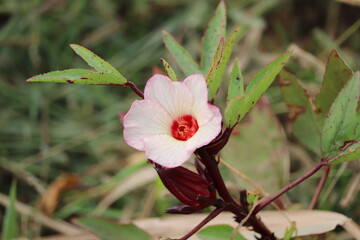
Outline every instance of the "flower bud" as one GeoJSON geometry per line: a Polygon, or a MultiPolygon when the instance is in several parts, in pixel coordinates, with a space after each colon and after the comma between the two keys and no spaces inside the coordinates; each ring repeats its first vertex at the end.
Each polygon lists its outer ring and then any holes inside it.
{"type": "Polygon", "coordinates": [[[169,213],[181,213],[186,214],[198,211],[211,205],[214,203],[216,196],[215,190],[210,182],[203,176],[199,174],[193,172],[183,167],[169,168],[170,169],[163,168],[157,165],[155,168],[160,178],[165,186],[178,200],[187,205],[187,206],[174,207],[168,210],[169,213]]]}

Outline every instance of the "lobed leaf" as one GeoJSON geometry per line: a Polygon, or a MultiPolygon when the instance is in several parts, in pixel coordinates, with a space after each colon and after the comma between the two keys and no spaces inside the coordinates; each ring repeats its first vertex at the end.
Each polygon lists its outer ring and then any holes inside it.
{"type": "Polygon", "coordinates": [[[221,1],[218,6],[214,14],[214,15],[210,21],[207,29],[202,40],[202,52],[201,65],[203,73],[207,73],[211,66],[214,58],[221,38],[225,38],[226,28],[226,9],[224,1],[221,1]]]}
{"type": "Polygon", "coordinates": [[[132,224],[126,224],[122,225],[117,223],[93,217],[82,217],[75,220],[75,222],[88,230],[92,232],[96,235],[101,239],[112,240],[152,240],[151,236],[139,228],[132,224]]]}
{"type": "Polygon", "coordinates": [[[5,213],[3,225],[2,230],[2,239],[6,240],[15,239],[17,236],[17,221],[15,203],[16,205],[16,182],[14,181],[11,186],[9,196],[10,194],[10,202],[6,209],[6,213],[5,213]]]}
{"type": "Polygon", "coordinates": [[[321,89],[319,94],[317,95],[316,104],[318,116],[319,125],[322,126],[326,116],[329,110],[331,105],[338,94],[342,88],[351,76],[353,73],[349,66],[344,62],[334,49],[330,54],[326,68],[321,89]]]}
{"type": "Polygon", "coordinates": [[[226,69],[229,60],[233,49],[233,47],[237,40],[240,32],[240,26],[234,29],[226,41],[224,41],[224,38],[221,38],[214,58],[212,64],[211,68],[207,74],[206,78],[209,89],[209,94],[211,100],[215,99],[216,94],[221,85],[222,79],[226,69]]]}
{"type": "Polygon", "coordinates": [[[161,58],[160,61],[162,62],[163,66],[167,73],[169,77],[172,81],[177,81],[177,77],[174,71],[165,59],[161,58]]]}
{"type": "Polygon", "coordinates": [[[360,95],[360,72],[356,72],[347,82],[333,103],[325,120],[322,133],[322,140],[321,144],[322,156],[323,159],[330,159],[332,164],[355,160],[360,158],[360,114],[358,110],[358,107],[360,95]]]}
{"type": "Polygon", "coordinates": [[[315,108],[309,96],[306,91],[302,86],[299,80],[295,76],[284,70],[281,70],[279,77],[279,83],[280,87],[284,100],[288,107],[290,111],[290,120],[292,124],[293,133],[296,138],[305,146],[309,149],[318,154],[320,154],[320,128],[317,123],[315,108]]]}
{"type": "Polygon", "coordinates": [[[202,72],[198,65],[192,58],[188,51],[183,48],[174,38],[171,34],[166,31],[162,31],[163,41],[166,47],[177,63],[182,70],[187,76],[193,74],[198,73],[202,73],[202,72]]]}
{"type": "MultiPolygon", "coordinates": [[[[234,229],[233,227],[223,224],[225,225],[218,225],[206,227],[206,228],[202,230],[198,233],[197,234],[198,237],[203,240],[228,240],[231,235],[232,237],[232,233],[234,229]]],[[[240,233],[236,233],[232,239],[235,240],[246,240],[240,233]]]]}
{"type": "Polygon", "coordinates": [[[86,48],[76,44],[70,44],[70,46],[83,60],[87,62],[87,64],[99,72],[102,72],[114,75],[115,77],[119,79],[119,84],[128,82],[127,81],[127,79],[123,76],[110,64],[86,48]]]}

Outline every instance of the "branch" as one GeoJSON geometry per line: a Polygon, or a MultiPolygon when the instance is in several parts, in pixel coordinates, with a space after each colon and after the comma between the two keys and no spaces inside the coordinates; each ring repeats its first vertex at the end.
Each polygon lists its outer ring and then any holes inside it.
{"type": "Polygon", "coordinates": [[[308,209],[313,209],[315,206],[318,200],[322,190],[328,177],[330,170],[331,165],[327,165],[324,167],[324,171],[322,176],[320,180],[314,195],[312,199],[308,209]]]}
{"type": "Polygon", "coordinates": [[[279,191],[279,192],[274,195],[271,196],[266,198],[257,205],[253,213],[254,215],[256,214],[265,207],[285,193],[308,178],[314,174],[320,169],[327,164],[328,161],[322,160],[317,165],[304,175],[301,177],[290,183],[279,191]]]}

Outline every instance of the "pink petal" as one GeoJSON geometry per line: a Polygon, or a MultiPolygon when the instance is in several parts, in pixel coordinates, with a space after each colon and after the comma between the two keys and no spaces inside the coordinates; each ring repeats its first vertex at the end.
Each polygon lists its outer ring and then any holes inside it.
{"type": "Polygon", "coordinates": [[[219,109],[215,106],[208,104],[208,107],[211,113],[211,117],[209,121],[206,123],[200,126],[198,130],[195,135],[191,138],[187,140],[186,145],[186,149],[189,151],[194,151],[198,148],[203,146],[209,143],[214,139],[215,139],[220,132],[221,130],[221,125],[222,117],[219,109]]]}
{"type": "Polygon", "coordinates": [[[188,77],[184,80],[184,84],[188,87],[192,94],[193,98],[192,114],[197,120],[199,124],[200,125],[204,124],[209,121],[212,116],[212,114],[208,106],[208,94],[206,82],[202,74],[193,74],[188,77]]]}
{"type": "Polygon", "coordinates": [[[164,134],[158,135],[152,135],[148,136],[143,139],[145,148],[145,154],[147,158],[155,162],[164,167],[173,168],[181,165],[188,160],[191,156],[193,152],[186,151],[186,142],[177,140],[172,137],[172,136],[164,134]]]}
{"type": "Polygon", "coordinates": [[[191,113],[192,109],[193,98],[191,93],[187,87],[181,82],[172,82],[168,77],[158,74],[157,74],[148,80],[146,85],[144,94],[146,99],[154,100],[158,102],[169,114],[173,119],[175,119],[180,116],[191,113]]]}
{"type": "Polygon", "coordinates": [[[141,151],[145,151],[144,150],[143,138],[148,135],[159,134],[170,134],[170,128],[172,120],[168,114],[157,102],[150,100],[142,100],[133,102],[132,106],[124,118],[124,138],[127,144],[141,151]]]}

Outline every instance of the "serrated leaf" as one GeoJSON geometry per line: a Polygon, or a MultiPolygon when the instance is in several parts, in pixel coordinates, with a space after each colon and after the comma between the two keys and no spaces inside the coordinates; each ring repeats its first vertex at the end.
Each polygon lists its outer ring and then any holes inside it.
{"type": "Polygon", "coordinates": [[[234,97],[240,96],[244,96],[244,83],[240,68],[238,63],[238,59],[236,58],[234,62],[233,68],[231,73],[231,77],[229,85],[227,98],[227,102],[231,101],[234,97]]]}
{"type": "Polygon", "coordinates": [[[174,71],[165,59],[162,58],[160,59],[163,65],[163,66],[169,77],[172,81],[177,81],[177,77],[174,71]]]}
{"type": "Polygon", "coordinates": [[[317,124],[317,120],[315,110],[311,100],[305,89],[302,86],[299,80],[295,76],[284,70],[281,70],[279,77],[279,83],[280,87],[284,100],[288,107],[290,111],[290,120],[292,124],[293,133],[296,138],[305,146],[309,149],[318,154],[320,154],[320,128],[317,124]]]}
{"type": "MultiPolygon", "coordinates": [[[[211,226],[207,227],[199,232],[197,235],[200,239],[205,240],[228,240],[231,235],[234,228],[228,225],[214,225],[216,226],[211,226]]],[[[237,233],[236,233],[232,239],[235,240],[246,240],[241,234],[237,233]]]]}
{"type": "Polygon", "coordinates": [[[87,64],[99,72],[101,72],[108,73],[113,75],[119,79],[118,81],[122,83],[126,83],[127,79],[121,74],[110,64],[86,48],[76,44],[70,44],[70,46],[83,60],[87,62],[87,64]]]}
{"type": "Polygon", "coordinates": [[[207,73],[211,66],[220,40],[222,38],[225,36],[226,28],[226,10],[224,1],[221,1],[218,6],[212,18],[209,23],[208,27],[204,35],[202,42],[202,56],[201,60],[202,72],[207,73]]]}
{"type": "Polygon", "coordinates": [[[54,71],[43,74],[37,75],[26,80],[29,82],[45,82],[64,83],[68,83],[74,80],[79,79],[85,74],[94,73],[93,71],[81,69],[67,69],[69,70],[58,71],[54,71]]]}
{"type": "Polygon", "coordinates": [[[322,152],[322,158],[326,159],[330,159],[332,164],[359,159],[360,157],[360,114],[358,111],[358,107],[360,95],[360,72],[356,72],[345,85],[331,106],[323,127],[321,148],[322,152]]]}
{"type": "Polygon", "coordinates": [[[319,125],[322,126],[326,116],[329,110],[331,105],[338,94],[342,88],[351,76],[353,73],[349,66],[344,62],[335,50],[333,50],[330,55],[328,59],[328,63],[327,63],[323,81],[322,86],[320,92],[317,96],[316,103],[317,108],[319,125]]]}
{"type": "Polygon", "coordinates": [[[209,89],[209,94],[211,100],[215,99],[216,94],[220,86],[229,60],[233,49],[233,47],[237,40],[240,32],[240,26],[233,30],[232,32],[225,42],[223,38],[221,38],[214,58],[210,69],[206,77],[207,82],[209,89]]]}
{"type": "Polygon", "coordinates": [[[184,73],[188,76],[192,74],[198,73],[202,73],[202,72],[197,63],[193,60],[191,56],[186,49],[183,48],[174,38],[171,34],[166,31],[162,31],[163,41],[166,47],[177,63],[184,73]]]}
{"type": "Polygon", "coordinates": [[[82,217],[75,220],[75,222],[90,231],[97,235],[100,239],[113,240],[152,240],[151,236],[139,228],[132,224],[127,224],[121,225],[116,223],[101,219],[93,217],[82,217]]]}
{"type": "Polygon", "coordinates": [[[17,226],[16,211],[15,207],[16,199],[16,182],[14,181],[11,186],[9,195],[10,201],[9,205],[7,206],[2,229],[2,239],[6,240],[15,239],[17,236],[17,226]]]}

